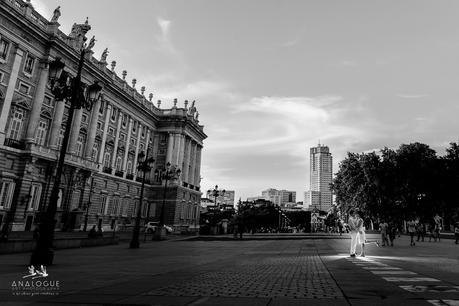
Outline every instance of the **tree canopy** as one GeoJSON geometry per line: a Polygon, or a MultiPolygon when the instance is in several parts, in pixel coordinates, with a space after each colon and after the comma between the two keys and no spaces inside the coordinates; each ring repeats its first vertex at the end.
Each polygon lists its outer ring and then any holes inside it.
{"type": "Polygon", "coordinates": [[[336,202],[341,211],[347,212],[351,207],[362,211],[366,216],[376,220],[381,219],[404,220],[415,215],[429,221],[437,212],[450,221],[459,221],[459,147],[457,143],[451,143],[444,156],[439,157],[427,144],[417,143],[403,144],[396,150],[385,148],[378,152],[362,153],[349,153],[341,163],[332,184],[332,189],[336,196],[336,202]]]}

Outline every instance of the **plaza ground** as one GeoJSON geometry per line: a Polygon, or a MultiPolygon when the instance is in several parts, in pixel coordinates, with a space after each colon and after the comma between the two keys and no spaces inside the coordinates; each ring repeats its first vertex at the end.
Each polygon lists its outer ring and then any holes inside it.
{"type": "Polygon", "coordinates": [[[330,236],[314,239],[310,236],[299,237],[294,235],[284,235],[282,239],[273,239],[267,236],[249,236],[244,240],[231,240],[226,237],[210,240],[179,239],[141,244],[140,249],[129,249],[127,242],[112,246],[61,250],[56,252],[55,264],[47,269],[49,281],[58,280],[60,285],[56,295],[13,295],[12,282],[22,280],[27,274],[28,254],[0,255],[0,305],[116,305],[333,305],[459,305],[459,246],[449,239],[438,242],[421,242],[410,248],[408,238],[403,236],[395,241],[395,247],[384,247],[368,246],[366,257],[349,258],[348,253],[349,239],[345,236],[330,236]]]}

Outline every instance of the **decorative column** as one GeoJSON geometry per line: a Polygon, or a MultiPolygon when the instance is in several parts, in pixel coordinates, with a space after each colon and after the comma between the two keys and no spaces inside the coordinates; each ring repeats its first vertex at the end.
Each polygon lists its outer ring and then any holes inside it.
{"type": "MultiPolygon", "coordinates": [[[[150,143],[150,136],[152,132],[152,130],[148,129],[146,137],[146,139],[145,143],[146,143],[145,149],[147,152],[148,147],[150,143]]],[[[140,134],[140,129],[139,132],[140,134]]]]}
{"type": "Polygon", "coordinates": [[[189,183],[189,179],[188,178],[190,162],[191,146],[191,139],[187,137],[185,137],[185,151],[183,164],[182,175],[183,181],[189,183]]]}
{"type": "MultiPolygon", "coordinates": [[[[133,165],[133,172],[135,179],[137,176],[137,163],[139,151],[140,145],[141,133],[138,133],[137,136],[136,148],[135,153],[133,165]]],[[[139,125],[140,127],[140,122],[139,125]]],[[[149,132],[148,133],[149,135],[149,132]]]]}
{"type": "Polygon", "coordinates": [[[184,165],[183,166],[185,151],[185,135],[181,134],[179,134],[179,141],[178,156],[178,160],[177,164],[180,169],[183,169],[184,165]]]}
{"type": "Polygon", "coordinates": [[[58,139],[59,141],[59,134],[61,129],[64,112],[66,103],[65,100],[61,100],[63,101],[55,101],[54,114],[53,123],[52,121],[51,127],[51,131],[49,141],[49,146],[53,149],[57,149],[58,139]]]}
{"type": "Polygon", "coordinates": [[[21,62],[24,55],[24,51],[23,51],[17,47],[13,64],[3,103],[3,106],[1,110],[0,119],[0,145],[3,145],[6,137],[6,125],[10,111],[12,99],[16,83],[21,62]]]}
{"type": "Polygon", "coordinates": [[[173,149],[174,143],[174,135],[173,133],[169,133],[168,136],[168,145],[166,159],[166,163],[168,162],[172,164],[173,149]]]}
{"type": "MultiPolygon", "coordinates": [[[[101,144],[100,151],[101,154],[99,154],[98,163],[101,164],[103,163],[104,155],[105,151],[105,147],[107,136],[109,124],[109,119],[111,114],[112,106],[111,104],[107,103],[105,118],[104,123],[104,129],[103,131],[101,144]]],[[[99,172],[102,172],[103,170],[103,166],[99,168],[99,172]]]]}
{"type": "Polygon", "coordinates": [[[198,187],[200,186],[200,175],[201,161],[201,157],[202,147],[198,144],[196,148],[196,153],[195,172],[195,183],[194,185],[198,187]]]}
{"type": "MultiPolygon", "coordinates": [[[[86,151],[84,156],[88,159],[90,159],[92,155],[92,151],[95,141],[96,134],[97,130],[97,124],[99,115],[99,111],[101,103],[101,99],[99,98],[94,104],[92,110],[89,128],[86,147],[86,151]]],[[[94,160],[97,160],[97,156],[95,156],[94,160]]],[[[99,149],[99,154],[101,150],[102,149],[99,149]]]]}
{"type": "Polygon", "coordinates": [[[68,148],[68,152],[71,154],[75,154],[75,150],[76,144],[80,130],[82,114],[83,114],[83,108],[78,108],[80,109],[76,109],[74,113],[70,136],[68,148]]]}
{"type": "Polygon", "coordinates": [[[122,114],[120,110],[119,112],[118,121],[116,133],[115,135],[114,150],[112,158],[111,166],[112,170],[112,174],[114,173],[115,169],[115,165],[117,157],[118,152],[118,148],[119,136],[121,129],[122,118],[122,114]]]}
{"type": "Polygon", "coordinates": [[[37,85],[32,107],[29,118],[25,142],[30,143],[34,143],[35,133],[39,122],[41,110],[45,95],[46,86],[48,82],[49,68],[48,61],[40,61],[41,70],[39,80],[37,85]]]}
{"type": "MultiPolygon", "coordinates": [[[[123,164],[122,169],[123,173],[123,177],[126,178],[126,174],[128,156],[130,143],[131,134],[132,130],[133,120],[131,117],[129,120],[128,130],[128,134],[126,142],[125,150],[125,154],[123,160],[123,164]]],[[[140,129],[138,131],[140,135],[140,129]]],[[[140,124],[139,123],[139,128],[140,128],[140,124]]]]}
{"type": "Polygon", "coordinates": [[[196,155],[196,149],[197,145],[192,139],[190,144],[191,146],[190,164],[190,168],[188,176],[188,180],[189,184],[195,185],[194,179],[195,177],[195,173],[196,155]]]}

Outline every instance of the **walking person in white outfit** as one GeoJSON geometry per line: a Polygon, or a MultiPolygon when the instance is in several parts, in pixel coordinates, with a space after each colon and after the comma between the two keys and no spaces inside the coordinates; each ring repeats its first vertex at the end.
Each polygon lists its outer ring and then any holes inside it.
{"type": "Polygon", "coordinates": [[[354,210],[350,210],[349,213],[349,217],[348,222],[349,232],[351,237],[350,254],[351,257],[355,257],[357,242],[358,244],[358,238],[357,238],[359,231],[357,221],[358,223],[358,220],[355,216],[354,210]]]}

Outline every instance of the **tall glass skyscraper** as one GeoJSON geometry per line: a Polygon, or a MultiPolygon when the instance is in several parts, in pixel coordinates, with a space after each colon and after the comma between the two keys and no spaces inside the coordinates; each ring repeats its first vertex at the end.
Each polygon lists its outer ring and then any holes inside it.
{"type": "Polygon", "coordinates": [[[316,147],[310,148],[310,190],[305,193],[305,202],[306,206],[312,209],[315,208],[326,212],[332,205],[332,193],[330,185],[332,182],[332,156],[327,146],[319,145],[316,147]]]}

